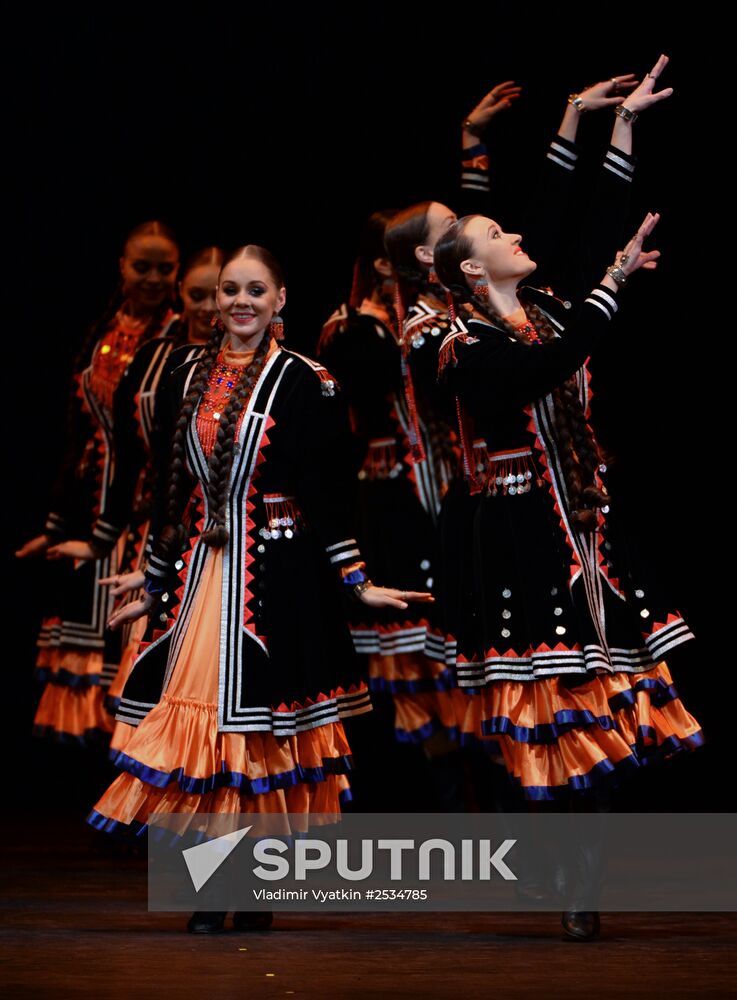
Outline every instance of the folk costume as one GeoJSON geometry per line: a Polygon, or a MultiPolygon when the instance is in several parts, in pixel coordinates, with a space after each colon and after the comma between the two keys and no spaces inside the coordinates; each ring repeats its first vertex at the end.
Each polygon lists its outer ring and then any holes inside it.
{"type": "MultiPolygon", "coordinates": [[[[40,634],[37,675],[45,684],[34,721],[35,734],[85,744],[108,739],[114,720],[105,705],[105,696],[121,660],[121,639],[104,628],[114,602],[99,580],[116,572],[132,558],[139,538],[128,536],[128,518],[114,526],[109,511],[114,495],[120,496],[121,489],[114,489],[123,450],[116,457],[114,424],[121,407],[115,403],[117,391],[130,365],[136,368],[136,357],[142,353],[153,363],[154,374],[160,370],[160,357],[172,348],[166,335],[176,316],[166,306],[150,321],[135,321],[120,309],[91,351],[83,370],[75,376],[70,404],[67,453],[53,490],[53,506],[44,529],[54,543],[71,538],[89,538],[92,532],[100,557],[78,563],[66,577],[55,614],[45,617],[40,634]]],[[[136,389],[140,394],[139,431],[146,433],[144,413],[151,375],[147,364],[136,389]]]]}
{"type": "MultiPolygon", "coordinates": [[[[317,354],[338,377],[350,404],[351,420],[358,447],[358,499],[357,532],[364,554],[377,580],[390,579],[409,589],[433,589],[438,574],[438,520],[442,501],[463,469],[452,399],[437,386],[438,351],[450,325],[444,292],[437,283],[424,282],[403,305],[401,331],[391,302],[382,309],[370,301],[342,305],[324,326],[317,354]]],[[[350,625],[357,651],[369,655],[369,686],[373,692],[391,694],[395,710],[395,734],[401,742],[422,742],[440,731],[455,740],[467,711],[467,699],[446,659],[443,639],[431,606],[423,606],[421,611],[357,608],[350,625]]],[[[460,209],[464,215],[487,211],[490,186],[488,152],[483,142],[462,152],[460,209]]],[[[568,175],[571,152],[556,140],[549,146],[547,168],[568,175]]]]}
{"type": "MultiPolygon", "coordinates": [[[[124,562],[119,566],[119,572],[130,572],[142,569],[150,552],[150,520],[154,489],[159,475],[166,474],[167,444],[157,441],[157,429],[154,417],[157,391],[170,354],[187,337],[186,321],[177,318],[168,329],[167,335],[148,342],[140,348],[124,373],[114,395],[113,410],[113,443],[115,458],[115,471],[104,506],[93,527],[92,539],[96,549],[101,553],[114,547],[125,532],[127,539],[124,562]]],[[[105,705],[111,716],[115,715],[123,688],[132,668],[145,627],[145,620],[121,629],[121,654],[118,668],[111,680],[105,699],[105,705]]]]}
{"type": "MultiPolygon", "coordinates": [[[[146,571],[149,589],[177,600],[159,605],[152,617],[156,628],[141,653],[124,688],[116,718],[129,734],[114,763],[123,771],[97,804],[88,821],[101,830],[143,830],[150,812],[163,811],[180,813],[182,830],[195,829],[202,813],[268,812],[309,814],[339,812],[341,799],[350,798],[347,776],[352,760],[341,719],[371,710],[345,620],[347,600],[356,600],[344,582],[362,574],[362,558],[350,526],[352,488],[347,420],[336,382],[322,366],[272,343],[238,420],[225,515],[229,539],[221,549],[209,546],[201,537],[214,522],[208,499],[209,457],[215,442],[219,418],[243,367],[253,361],[253,352],[220,352],[186,430],[186,504],[182,518],[186,539],[183,551],[170,552],[155,542],[146,571]]],[[[157,413],[163,439],[170,438],[202,352],[190,347],[174,352],[161,388],[157,413]]]]}
{"type": "MultiPolygon", "coordinates": [[[[553,800],[563,792],[590,789],[625,765],[637,766],[702,743],[701,727],[680,702],[666,662],[669,652],[693,637],[687,625],[665,596],[650,566],[633,554],[616,521],[616,501],[595,509],[595,531],[578,526],[567,471],[571,456],[565,449],[556,392],[571,376],[587,423],[591,396],[587,358],[604,336],[618,307],[617,296],[602,286],[580,290],[570,283],[570,299],[557,299],[549,289],[522,288],[521,299],[529,312],[536,305],[554,335],[545,342],[527,313],[505,317],[506,328],[462,312],[441,348],[441,377],[458,399],[467,475],[463,495],[444,510],[441,600],[445,621],[446,663],[454,665],[460,687],[472,695],[462,737],[487,744],[501,754],[507,771],[529,800],[553,800]]],[[[602,273],[619,238],[618,229],[634,169],[632,157],[611,146],[606,155],[584,245],[587,268],[578,266],[582,283],[602,273]]],[[[567,171],[548,171],[547,215],[523,242],[542,273],[561,254],[560,227],[577,155],[574,145],[558,140],[552,151],[567,171]]],[[[602,491],[606,469],[602,462],[595,474],[595,487],[602,491]]],[[[586,443],[576,441],[580,461],[586,443]]]]}

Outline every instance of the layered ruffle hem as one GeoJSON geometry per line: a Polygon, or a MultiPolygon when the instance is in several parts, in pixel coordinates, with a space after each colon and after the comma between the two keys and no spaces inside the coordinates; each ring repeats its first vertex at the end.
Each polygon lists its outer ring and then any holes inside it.
{"type": "Polygon", "coordinates": [[[485,745],[493,754],[501,756],[509,774],[530,800],[551,800],[566,792],[589,789],[600,780],[614,777],[625,768],[643,766],[685,750],[702,746],[704,739],[699,723],[682,705],[665,661],[642,673],[599,674],[580,686],[568,688],[557,677],[529,682],[494,681],[470,697],[461,728],[461,743],[485,745]]]}
{"type": "Polygon", "coordinates": [[[395,736],[399,742],[421,742],[437,732],[443,732],[453,741],[459,737],[462,725],[470,710],[471,695],[456,686],[453,670],[419,652],[409,652],[390,655],[370,654],[369,659],[369,687],[372,692],[392,695],[395,712],[395,736]]]}
{"type": "Polygon", "coordinates": [[[329,722],[291,736],[276,736],[270,732],[222,732],[218,730],[218,670],[223,550],[213,550],[209,555],[187,630],[167,690],[136,728],[118,721],[113,741],[113,762],[123,771],[96,804],[87,821],[100,830],[143,832],[152,813],[168,813],[167,828],[178,834],[221,835],[222,823],[215,831],[207,815],[278,814],[285,818],[280,833],[302,832],[311,826],[338,820],[341,803],[351,799],[347,773],[351,767],[351,752],[341,722],[329,722]],[[290,826],[285,814],[299,815],[290,826]]]}
{"type": "MultiPolygon", "coordinates": [[[[204,814],[274,813],[303,815],[308,829],[310,814],[328,814],[335,819],[340,813],[340,804],[351,799],[347,773],[351,766],[351,752],[341,723],[332,723],[289,737],[276,737],[270,733],[222,733],[217,730],[217,705],[175,698],[166,694],[138,728],[119,723],[116,727],[116,744],[126,747],[113,755],[114,763],[125,772],[116,779],[95,806],[87,821],[100,830],[114,831],[124,827],[137,833],[144,831],[150,813],[177,813],[177,819],[167,825],[181,835],[187,832],[208,833],[204,814]]],[[[328,822],[322,815],[313,817],[313,822],[328,822]]]]}
{"type": "Polygon", "coordinates": [[[106,689],[102,684],[106,671],[102,651],[88,651],[65,646],[41,649],[37,664],[36,676],[45,686],[36,711],[33,726],[34,735],[66,742],[76,742],[86,746],[108,741],[114,723],[113,717],[106,706],[106,689]]]}

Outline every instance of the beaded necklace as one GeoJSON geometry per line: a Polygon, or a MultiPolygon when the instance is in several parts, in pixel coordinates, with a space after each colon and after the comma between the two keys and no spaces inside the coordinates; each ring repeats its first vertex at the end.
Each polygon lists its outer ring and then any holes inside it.
{"type": "MultiPolygon", "coordinates": [[[[215,443],[220,419],[238,385],[243,369],[252,362],[255,351],[237,353],[226,350],[219,353],[209,379],[200,401],[197,413],[197,432],[205,455],[209,456],[215,443]]],[[[242,410],[239,420],[244,416],[242,410]]]]}
{"type": "Polygon", "coordinates": [[[133,318],[119,310],[114,319],[113,325],[102,337],[92,359],[90,377],[90,387],[96,398],[107,408],[111,408],[114,393],[126,369],[134,357],[142,335],[146,329],[147,321],[133,318]]]}

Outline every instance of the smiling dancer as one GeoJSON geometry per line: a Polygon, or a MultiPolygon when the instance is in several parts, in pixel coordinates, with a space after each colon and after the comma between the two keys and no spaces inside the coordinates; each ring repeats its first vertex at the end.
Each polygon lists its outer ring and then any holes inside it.
{"type": "MultiPolygon", "coordinates": [[[[162,386],[161,434],[173,440],[168,488],[159,492],[145,594],[110,617],[114,627],[150,612],[158,624],[162,613],[155,605],[165,591],[177,589],[182,600],[138,658],[124,691],[116,718],[133,730],[116,762],[123,771],[96,805],[89,821],[99,829],[142,831],[151,811],[177,812],[182,830],[197,829],[204,813],[300,813],[306,829],[312,814],[339,814],[341,796],[347,797],[351,756],[341,719],[370,710],[370,703],[345,620],[346,600],[356,598],[368,606],[406,608],[408,600],[431,600],[430,595],[374,586],[369,580],[351,526],[350,438],[343,403],[333,378],[323,366],[277,346],[286,291],[280,267],[267,250],[246,245],[225,260],[217,290],[218,325],[205,349],[179,365],[173,356],[169,380],[162,386]]],[[[188,929],[200,933],[222,931],[225,914],[194,914],[188,929]]],[[[234,924],[243,930],[270,922],[270,915],[239,914],[234,924]]]]}
{"type": "MultiPolygon", "coordinates": [[[[211,326],[215,313],[215,296],[218,274],[224,258],[223,251],[216,247],[207,247],[192,255],[183,266],[178,288],[183,305],[181,316],[170,325],[166,336],[147,341],[138,349],[123,375],[113,397],[112,448],[115,459],[113,477],[105,496],[104,506],[94,524],[90,541],[70,540],[49,547],[48,559],[70,558],[80,560],[98,559],[110,554],[125,532],[128,532],[127,559],[120,569],[140,573],[140,585],[144,585],[141,571],[149,532],[149,520],[154,481],[158,468],[166,458],[166,445],[158,447],[164,456],[157,455],[155,445],[154,404],[158,387],[168,358],[174,348],[183,343],[194,345],[205,343],[211,335],[211,326]]],[[[105,707],[114,716],[142,635],[143,623],[124,629],[120,665],[105,696],[105,707]]],[[[120,582],[120,573],[100,580],[102,585],[120,582]]],[[[115,740],[111,739],[111,749],[115,749],[115,740]]]]}
{"type": "Polygon", "coordinates": [[[93,329],[78,359],[70,403],[66,455],[53,490],[53,507],[44,532],[17,551],[19,558],[45,554],[52,558],[70,555],[86,559],[68,577],[58,596],[58,613],[45,619],[39,643],[38,677],[46,682],[34,720],[35,734],[87,744],[107,739],[113,722],[104,704],[105,694],[121,659],[120,639],[104,631],[114,598],[99,587],[101,580],[117,570],[125,537],[118,546],[121,531],[103,530],[102,513],[110,502],[115,468],[113,399],[125,372],[143,346],[157,356],[176,316],[172,308],[180,253],[170,229],[156,220],[137,226],[127,237],[120,263],[121,285],[108,310],[93,329]],[[61,541],[90,537],[95,524],[102,543],[98,550],[77,551],[80,543],[73,542],[69,554],[54,546],[61,541]]]}

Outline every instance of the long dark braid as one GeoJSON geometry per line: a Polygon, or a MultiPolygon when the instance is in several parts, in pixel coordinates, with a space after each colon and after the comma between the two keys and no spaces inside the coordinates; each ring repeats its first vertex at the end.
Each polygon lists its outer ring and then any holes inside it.
{"type": "Polygon", "coordinates": [[[187,480],[185,439],[188,427],[193,416],[195,408],[207,385],[216,362],[223,336],[221,330],[215,329],[206,345],[193,374],[189,387],[181,405],[172,440],[166,500],[167,522],[160,536],[160,543],[166,555],[178,555],[185,540],[185,530],[180,521],[182,513],[184,486],[187,480]]]}
{"type": "MultiPolygon", "coordinates": [[[[421,296],[439,298],[442,290],[437,283],[430,280],[431,268],[425,266],[416,258],[416,248],[427,242],[430,232],[429,212],[434,202],[426,201],[411,206],[397,213],[387,222],[384,233],[384,244],[393,272],[395,284],[395,309],[398,339],[402,349],[405,396],[413,430],[411,437],[417,438],[417,444],[412,444],[415,457],[422,457],[417,400],[420,396],[409,364],[410,344],[404,334],[404,325],[407,313],[421,296]]],[[[424,417],[433,466],[439,472],[444,468],[452,472],[456,463],[449,426],[440,414],[434,416],[435,406],[428,406],[424,417]]]]}
{"type": "Polygon", "coordinates": [[[225,525],[229,483],[234,457],[234,441],[239,415],[248,400],[263,369],[271,341],[271,337],[267,329],[250,364],[241,372],[239,381],[220,417],[216,440],[209,458],[209,473],[208,496],[210,517],[214,520],[215,524],[202,535],[203,541],[214,548],[221,548],[229,541],[229,534],[225,525]]]}
{"type": "MultiPolygon", "coordinates": [[[[608,494],[596,485],[596,475],[602,460],[595,437],[587,421],[580,395],[578,383],[575,376],[568,379],[553,391],[555,429],[559,440],[562,444],[562,461],[573,512],[572,519],[583,530],[594,530],[599,522],[594,508],[606,506],[609,501],[608,494]]],[[[534,326],[541,340],[547,342],[554,339],[554,332],[540,308],[530,301],[524,301],[525,315],[534,326]]]]}
{"type": "Polygon", "coordinates": [[[430,416],[425,418],[425,426],[431,451],[433,466],[438,471],[446,469],[446,478],[450,479],[455,473],[458,462],[457,454],[454,448],[454,439],[451,433],[452,429],[448,422],[441,417],[430,416]]]}
{"type": "MultiPolygon", "coordinates": [[[[587,422],[580,397],[578,384],[574,375],[552,391],[555,433],[560,446],[562,464],[572,511],[572,519],[578,528],[585,531],[592,531],[597,527],[598,519],[595,508],[604,506],[610,501],[607,493],[596,485],[596,476],[601,460],[597,443],[587,422]]],[[[463,234],[467,218],[456,222],[440,240],[435,251],[435,264],[438,275],[458,306],[471,306],[496,326],[523,343],[528,344],[528,340],[493,310],[488,301],[473,294],[466,281],[460,281],[460,262],[473,256],[471,241],[463,234]]],[[[555,337],[555,333],[541,309],[531,301],[524,301],[525,315],[543,342],[551,342],[555,337]]]]}

